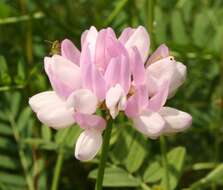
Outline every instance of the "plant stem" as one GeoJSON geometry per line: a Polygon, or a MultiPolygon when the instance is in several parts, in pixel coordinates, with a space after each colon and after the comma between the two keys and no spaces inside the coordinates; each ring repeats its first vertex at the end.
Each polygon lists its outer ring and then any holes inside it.
{"type": "Polygon", "coordinates": [[[63,151],[60,151],[57,156],[56,166],[55,166],[53,178],[51,189],[52,190],[57,190],[58,188],[58,184],[61,171],[62,165],[63,165],[64,155],[63,151]]]}
{"type": "Polygon", "coordinates": [[[115,9],[113,9],[113,10],[109,16],[108,17],[106,21],[105,19],[104,26],[108,26],[114,19],[122,10],[126,4],[127,4],[128,0],[122,0],[118,2],[115,9]]]}
{"type": "Polygon", "coordinates": [[[151,43],[151,47],[153,48],[155,44],[154,43],[154,35],[153,37],[154,31],[154,14],[155,4],[155,0],[147,0],[146,3],[146,15],[147,29],[149,32],[150,36],[150,40],[152,40],[151,43]]]}
{"type": "Polygon", "coordinates": [[[108,125],[105,130],[103,138],[103,141],[102,150],[100,163],[98,171],[97,179],[95,187],[95,190],[102,190],[103,181],[105,168],[106,164],[106,161],[108,156],[109,144],[111,136],[113,121],[111,118],[108,121],[108,125]]]}
{"type": "Polygon", "coordinates": [[[0,25],[11,24],[22,22],[28,21],[29,20],[33,18],[34,19],[42,19],[45,15],[41,12],[37,12],[33,14],[32,17],[29,15],[28,14],[16,17],[9,17],[0,19],[0,25]]]}
{"type": "Polygon", "coordinates": [[[166,148],[166,141],[164,136],[161,136],[160,139],[161,157],[162,155],[162,163],[164,170],[164,189],[166,190],[170,190],[169,178],[168,167],[167,153],[166,148]]]}
{"type": "MultiPolygon", "coordinates": [[[[20,146],[18,147],[18,151],[20,159],[21,165],[22,165],[25,176],[26,182],[29,190],[35,190],[34,184],[32,176],[29,171],[28,161],[26,157],[25,153],[22,147],[20,146]]],[[[8,118],[13,131],[13,134],[16,141],[19,146],[21,141],[21,138],[15,122],[14,118],[10,116],[13,115],[9,112],[8,111],[9,118],[8,118]]]]}

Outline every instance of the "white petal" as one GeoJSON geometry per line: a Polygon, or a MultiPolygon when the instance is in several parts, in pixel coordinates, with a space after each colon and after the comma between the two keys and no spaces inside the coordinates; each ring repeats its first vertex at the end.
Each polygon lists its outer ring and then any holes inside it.
{"type": "Polygon", "coordinates": [[[106,95],[106,105],[107,107],[110,111],[110,113],[113,119],[118,115],[119,111],[124,110],[126,107],[126,96],[125,96],[123,88],[118,84],[113,87],[111,87],[108,91],[106,95]]]}
{"type": "Polygon", "coordinates": [[[90,90],[86,89],[79,89],[81,90],[77,90],[70,95],[67,100],[67,106],[71,108],[74,108],[74,110],[79,112],[82,113],[89,114],[93,114],[96,110],[98,101],[96,95],[91,92],[90,90]]]}
{"type": "Polygon", "coordinates": [[[87,32],[83,32],[85,33],[82,41],[83,41],[82,45],[82,49],[84,45],[88,44],[89,46],[91,58],[94,59],[95,52],[96,42],[98,34],[98,33],[97,29],[93,26],[91,26],[89,30],[87,32]]]}
{"type": "Polygon", "coordinates": [[[83,132],[81,134],[78,139],[76,143],[75,152],[75,156],[78,160],[87,161],[93,159],[99,150],[102,144],[102,135],[100,131],[92,129],[93,130],[86,130],[83,132]]]}
{"type": "Polygon", "coordinates": [[[173,108],[168,107],[164,107],[160,110],[159,114],[160,113],[166,122],[165,131],[167,133],[172,133],[182,131],[189,127],[190,126],[192,122],[192,118],[190,114],[187,113],[173,108]]]}
{"type": "Polygon", "coordinates": [[[159,114],[155,112],[146,111],[137,117],[133,118],[134,127],[140,132],[147,136],[151,138],[156,138],[161,135],[162,132],[165,125],[165,121],[163,119],[159,114]]]}
{"type": "Polygon", "coordinates": [[[178,88],[182,85],[186,78],[186,76],[187,70],[185,65],[179,62],[175,62],[174,64],[175,66],[174,73],[171,80],[170,86],[170,90],[169,97],[173,95],[177,89],[178,88]]]}
{"type": "Polygon", "coordinates": [[[145,62],[147,58],[149,53],[150,41],[149,35],[146,30],[143,26],[139,26],[133,33],[129,38],[125,45],[125,46],[129,52],[133,46],[137,47],[138,50],[141,56],[143,62],[145,63],[145,62]]]}
{"type": "Polygon", "coordinates": [[[29,104],[34,112],[38,112],[39,110],[45,106],[49,105],[50,104],[63,104],[63,100],[61,100],[57,94],[56,95],[55,91],[44,91],[46,92],[42,92],[37,94],[33,96],[29,99],[29,104]]]}
{"type": "Polygon", "coordinates": [[[169,80],[170,82],[169,94],[168,97],[171,97],[177,89],[179,87],[180,87],[185,80],[186,76],[186,66],[181,63],[174,61],[170,55],[169,57],[162,59],[148,66],[147,70],[146,68],[147,83],[148,87],[150,90],[150,95],[152,95],[158,90],[154,88],[159,88],[161,84],[162,84],[164,80],[169,80]]]}
{"type": "Polygon", "coordinates": [[[38,119],[43,123],[51,127],[56,128],[68,127],[69,126],[75,122],[74,120],[73,113],[71,109],[67,109],[65,102],[60,98],[58,96],[54,91],[46,91],[48,92],[43,92],[36,95],[30,98],[29,103],[34,112],[38,113],[37,114],[38,119]]]}
{"type": "Polygon", "coordinates": [[[75,122],[74,119],[72,110],[68,110],[64,103],[63,107],[55,105],[56,106],[50,105],[41,109],[37,112],[37,116],[40,121],[45,124],[51,127],[56,129],[59,128],[63,128],[68,127],[74,123],[75,122]]]}

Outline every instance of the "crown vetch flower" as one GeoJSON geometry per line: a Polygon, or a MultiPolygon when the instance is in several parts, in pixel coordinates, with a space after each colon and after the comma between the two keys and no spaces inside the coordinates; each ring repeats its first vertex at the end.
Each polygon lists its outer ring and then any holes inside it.
{"type": "Polygon", "coordinates": [[[97,109],[108,109],[111,118],[115,119],[120,111],[124,111],[129,118],[133,120],[134,126],[140,132],[151,138],[156,138],[160,135],[181,131],[190,126],[192,120],[190,115],[184,112],[168,107],[164,106],[167,99],[173,96],[177,89],[185,80],[186,72],[186,67],[181,63],[175,61],[173,57],[169,55],[169,50],[163,43],[148,59],[149,53],[150,41],[149,36],[144,27],[140,26],[137,28],[126,28],[118,39],[112,29],[108,28],[98,31],[93,25],[90,29],[85,31],[81,37],[81,51],[68,39],[63,40],[61,44],[61,54],[50,57],[45,57],[44,62],[44,67],[50,81],[53,90],[40,93],[30,98],[29,103],[39,120],[47,125],[56,129],[68,127],[76,122],[83,130],[77,141],[75,151],[75,157],[80,160],[90,160],[96,155],[100,148],[102,143],[102,133],[106,126],[106,120],[100,116],[95,114],[97,109]]]}

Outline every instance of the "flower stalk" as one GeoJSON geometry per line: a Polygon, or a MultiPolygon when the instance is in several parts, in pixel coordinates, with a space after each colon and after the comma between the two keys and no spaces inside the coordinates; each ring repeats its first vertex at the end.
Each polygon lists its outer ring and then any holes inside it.
{"type": "Polygon", "coordinates": [[[52,190],[57,190],[58,188],[59,179],[63,163],[64,158],[64,154],[63,151],[59,151],[58,156],[57,154],[57,159],[55,168],[53,178],[51,189],[52,190]]]}
{"type": "Polygon", "coordinates": [[[102,190],[104,175],[106,164],[107,156],[108,158],[109,144],[111,136],[113,121],[113,120],[111,117],[108,121],[108,124],[106,128],[104,133],[103,140],[102,150],[100,162],[98,172],[97,179],[95,187],[95,190],[102,190]]]}
{"type": "Polygon", "coordinates": [[[166,190],[170,190],[169,178],[168,163],[167,155],[166,146],[166,141],[164,136],[161,136],[160,139],[160,145],[161,151],[162,163],[164,170],[164,187],[162,187],[166,190]]]}

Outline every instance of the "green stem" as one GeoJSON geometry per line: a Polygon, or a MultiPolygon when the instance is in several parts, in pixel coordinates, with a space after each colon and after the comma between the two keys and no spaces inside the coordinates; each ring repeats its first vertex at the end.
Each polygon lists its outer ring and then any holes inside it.
{"type": "Polygon", "coordinates": [[[61,171],[62,165],[63,165],[64,155],[63,151],[60,151],[58,154],[56,164],[54,171],[53,179],[52,183],[51,190],[57,190],[58,188],[58,184],[61,171]]]}
{"type": "Polygon", "coordinates": [[[28,14],[22,16],[14,17],[9,17],[0,19],[0,25],[11,24],[17,23],[19,22],[23,22],[27,21],[31,19],[33,18],[34,19],[40,19],[44,17],[45,15],[41,12],[37,12],[33,14],[32,17],[32,18],[29,16],[31,15],[26,15],[28,14]]]}
{"type": "Polygon", "coordinates": [[[104,26],[108,26],[115,18],[122,10],[126,4],[127,4],[128,0],[122,0],[118,2],[115,8],[111,13],[107,19],[106,21],[105,19],[104,26]]]}
{"type": "MultiPolygon", "coordinates": [[[[27,184],[29,190],[35,190],[33,179],[29,171],[28,165],[28,161],[26,157],[25,153],[22,147],[20,146],[19,145],[18,151],[20,159],[21,165],[22,165],[25,176],[25,177],[27,184]]],[[[9,111],[8,116],[9,114],[9,121],[11,125],[13,132],[14,137],[18,145],[21,141],[21,140],[19,132],[16,125],[15,121],[13,117],[10,116],[12,115],[9,111]]]]}
{"type": "Polygon", "coordinates": [[[147,26],[147,30],[148,30],[151,37],[150,38],[151,41],[152,39],[151,43],[151,47],[154,47],[154,38],[153,33],[154,35],[154,14],[155,4],[155,0],[147,0],[146,3],[146,14],[147,26]]]}
{"type": "Polygon", "coordinates": [[[111,136],[113,122],[114,121],[110,118],[108,122],[108,125],[105,130],[103,140],[102,150],[100,163],[98,171],[97,179],[95,187],[95,190],[102,190],[103,181],[105,168],[106,164],[107,156],[108,158],[109,144],[111,136]]]}
{"type": "Polygon", "coordinates": [[[25,88],[25,85],[20,85],[16,86],[0,86],[0,92],[3,91],[17,90],[19,90],[25,88]]]}
{"type": "Polygon", "coordinates": [[[162,155],[162,163],[164,170],[164,189],[166,190],[170,190],[169,178],[168,167],[167,153],[166,148],[166,141],[164,136],[161,136],[160,139],[161,157],[162,155]]]}

